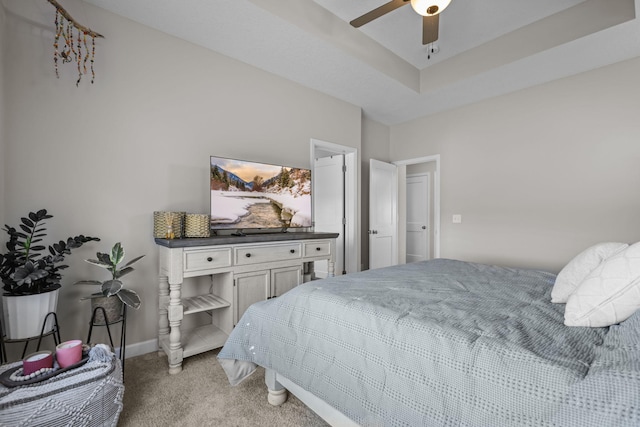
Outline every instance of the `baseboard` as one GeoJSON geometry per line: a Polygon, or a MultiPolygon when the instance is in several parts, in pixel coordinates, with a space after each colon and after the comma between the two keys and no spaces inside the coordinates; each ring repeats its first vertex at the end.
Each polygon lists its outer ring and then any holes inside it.
{"type": "MultiPolygon", "coordinates": [[[[126,346],[126,359],[157,351],[158,349],[158,339],[153,339],[148,341],[131,344],[126,346]]],[[[119,347],[115,349],[119,358],[120,353],[120,349],[119,347]]]]}

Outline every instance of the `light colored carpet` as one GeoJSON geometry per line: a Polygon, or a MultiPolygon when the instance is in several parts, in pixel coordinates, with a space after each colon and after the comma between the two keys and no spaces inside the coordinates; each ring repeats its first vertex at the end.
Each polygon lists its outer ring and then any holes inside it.
{"type": "Polygon", "coordinates": [[[267,390],[264,381],[264,370],[260,368],[241,384],[234,387],[230,386],[224,372],[215,358],[218,350],[216,350],[185,358],[182,373],[169,376],[166,356],[159,356],[156,352],[128,359],[125,364],[125,382],[124,407],[117,427],[172,426],[256,426],[326,427],[328,425],[291,394],[288,399],[281,407],[274,407],[267,402],[267,390]]]}

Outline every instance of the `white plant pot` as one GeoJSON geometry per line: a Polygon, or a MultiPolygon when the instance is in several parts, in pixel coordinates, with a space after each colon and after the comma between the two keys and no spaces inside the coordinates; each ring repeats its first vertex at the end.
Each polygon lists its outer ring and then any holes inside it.
{"type": "MultiPolygon", "coordinates": [[[[3,325],[7,339],[11,340],[18,339],[22,339],[39,336],[42,330],[42,326],[47,313],[52,312],[56,312],[59,290],[39,294],[22,296],[2,296],[3,316],[3,325]]],[[[50,331],[54,328],[53,316],[49,316],[44,331],[45,333],[50,331]]]]}

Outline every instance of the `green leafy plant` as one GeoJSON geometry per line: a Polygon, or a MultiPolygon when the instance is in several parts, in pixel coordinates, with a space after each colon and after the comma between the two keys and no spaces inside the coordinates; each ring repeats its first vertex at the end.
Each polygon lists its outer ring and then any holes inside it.
{"type": "Polygon", "coordinates": [[[22,217],[20,227],[16,228],[6,225],[3,229],[9,236],[9,240],[6,244],[7,252],[0,254],[0,279],[3,284],[4,295],[12,296],[37,294],[52,291],[61,287],[61,271],[69,266],[62,264],[66,255],[71,254],[72,249],[78,248],[90,241],[99,241],[99,238],[81,235],[71,237],[48,246],[48,254],[42,253],[47,249],[41,242],[46,235],[45,220],[53,218],[44,208],[35,212],[29,212],[28,217],[22,217]]]}
{"type": "Polygon", "coordinates": [[[140,307],[141,303],[140,298],[136,292],[129,289],[125,289],[120,278],[125,275],[130,273],[135,270],[131,266],[146,255],[138,256],[120,268],[118,266],[124,260],[125,252],[120,242],[118,242],[112,248],[110,254],[97,252],[97,259],[88,259],[84,261],[105,269],[111,273],[111,279],[102,282],[95,280],[85,280],[76,282],[75,284],[82,284],[99,285],[102,290],[81,299],[88,299],[102,297],[117,296],[122,302],[128,306],[136,309],[140,307]]]}

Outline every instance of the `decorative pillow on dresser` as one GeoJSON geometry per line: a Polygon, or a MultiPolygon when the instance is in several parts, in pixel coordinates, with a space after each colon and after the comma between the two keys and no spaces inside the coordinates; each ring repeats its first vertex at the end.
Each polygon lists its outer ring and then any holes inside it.
{"type": "Polygon", "coordinates": [[[565,310],[565,325],[572,326],[604,327],[618,323],[630,317],[636,310],[640,309],[640,242],[630,246],[623,251],[608,258],[589,274],[574,293],[569,297],[565,310]]]}
{"type": "Polygon", "coordinates": [[[607,242],[597,244],[586,249],[571,260],[560,272],[557,277],[551,293],[551,301],[555,303],[566,303],[569,297],[592,271],[601,264],[602,261],[626,249],[629,245],[626,243],[607,242]]]}

